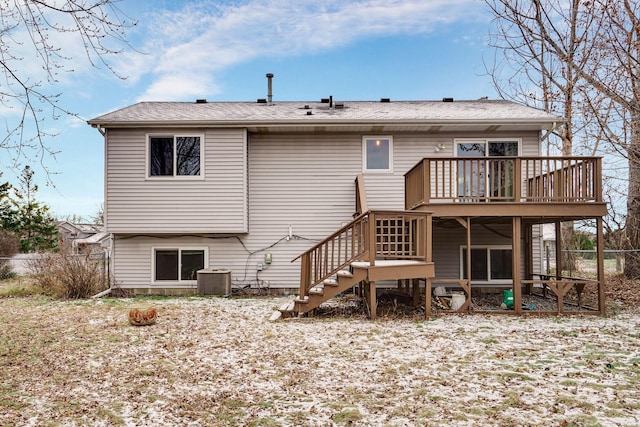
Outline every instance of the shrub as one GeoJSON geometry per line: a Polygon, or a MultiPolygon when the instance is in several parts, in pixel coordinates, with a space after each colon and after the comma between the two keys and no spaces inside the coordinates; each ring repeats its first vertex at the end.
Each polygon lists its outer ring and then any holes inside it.
{"type": "Polygon", "coordinates": [[[13,233],[5,230],[0,230],[0,280],[4,280],[15,276],[11,269],[10,258],[17,254],[20,247],[18,239],[13,233]]]}
{"type": "Polygon", "coordinates": [[[48,294],[61,299],[80,299],[90,297],[100,291],[103,277],[100,264],[90,259],[90,254],[76,255],[66,252],[59,253],[46,253],[31,263],[30,268],[36,285],[40,287],[48,294]]]}

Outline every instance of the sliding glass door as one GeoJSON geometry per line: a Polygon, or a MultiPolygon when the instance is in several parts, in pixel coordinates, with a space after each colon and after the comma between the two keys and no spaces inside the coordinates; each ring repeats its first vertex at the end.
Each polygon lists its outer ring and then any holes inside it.
{"type": "Polygon", "coordinates": [[[461,159],[457,162],[458,174],[458,195],[461,201],[473,202],[486,201],[512,201],[514,197],[513,191],[514,177],[514,159],[501,159],[501,157],[515,157],[519,155],[519,141],[479,140],[477,141],[456,141],[456,156],[461,159]]]}

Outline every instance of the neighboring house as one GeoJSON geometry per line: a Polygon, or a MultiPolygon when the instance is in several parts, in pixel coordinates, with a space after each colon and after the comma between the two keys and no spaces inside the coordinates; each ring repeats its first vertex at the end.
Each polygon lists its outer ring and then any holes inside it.
{"type": "Polygon", "coordinates": [[[413,278],[414,298],[421,288],[426,291],[427,315],[431,312],[431,288],[436,286],[459,287],[468,296],[460,311],[469,309],[471,286],[497,286],[514,289],[515,311],[520,312],[521,290],[542,285],[562,298],[570,288],[595,285],[600,296],[595,312],[603,312],[602,278],[577,283],[545,276],[540,224],[595,217],[601,234],[601,220],[607,209],[601,198],[601,159],[541,157],[541,141],[563,119],[538,110],[506,101],[424,101],[336,102],[331,97],[320,102],[172,102],[143,102],[94,118],[88,122],[105,136],[105,225],[112,238],[112,272],[116,285],[140,293],[194,292],[198,269],[231,269],[234,283],[299,290],[300,298],[288,309],[306,313],[326,299],[359,283],[370,284],[363,287],[375,318],[375,285],[413,278]]]}
{"type": "Polygon", "coordinates": [[[109,246],[109,235],[102,226],[94,224],[84,224],[72,223],[68,221],[59,221],[57,224],[60,236],[61,246],[69,250],[75,254],[79,254],[94,253],[92,254],[103,253],[109,246]]]}

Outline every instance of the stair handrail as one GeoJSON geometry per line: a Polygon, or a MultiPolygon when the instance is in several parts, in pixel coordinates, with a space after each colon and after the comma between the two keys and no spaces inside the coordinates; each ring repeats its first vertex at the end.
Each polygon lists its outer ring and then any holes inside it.
{"type": "Polygon", "coordinates": [[[301,259],[300,294],[301,299],[308,294],[309,289],[332,276],[355,260],[365,259],[367,257],[368,247],[366,243],[368,232],[368,219],[371,211],[367,211],[360,214],[350,222],[323,240],[296,257],[291,262],[301,259]],[[312,254],[317,261],[323,261],[320,265],[325,268],[313,269],[312,254]],[[338,251],[337,260],[335,255],[336,243],[338,240],[338,251]],[[332,253],[328,254],[328,246],[331,242],[332,253]],[[323,247],[327,247],[327,253],[323,253],[323,247]],[[343,242],[347,245],[343,249],[341,245],[343,242]],[[329,254],[332,260],[328,259],[329,254]]]}
{"type": "MultiPolygon", "coordinates": [[[[301,259],[300,297],[304,298],[312,287],[331,277],[355,261],[367,261],[373,268],[377,256],[420,260],[426,262],[431,262],[430,242],[426,240],[431,233],[431,212],[401,211],[374,211],[370,210],[359,215],[343,227],[295,258],[291,262],[301,259]],[[410,222],[417,221],[422,224],[411,242],[406,241],[399,245],[397,235],[393,235],[399,220],[403,225],[408,218],[410,222]],[[379,221],[395,221],[395,226],[389,224],[385,227],[379,221]],[[390,237],[390,241],[382,241],[385,236],[390,237]],[[408,243],[416,246],[412,249],[408,249],[408,243]],[[386,236],[382,229],[388,230],[386,236]]],[[[402,239],[409,238],[409,234],[402,239]]]]}

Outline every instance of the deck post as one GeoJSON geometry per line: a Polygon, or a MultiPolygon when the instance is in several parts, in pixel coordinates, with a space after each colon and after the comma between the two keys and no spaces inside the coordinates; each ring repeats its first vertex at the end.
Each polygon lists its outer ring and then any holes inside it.
{"type": "Polygon", "coordinates": [[[471,296],[472,291],[471,287],[472,275],[471,273],[472,269],[472,263],[471,258],[472,254],[471,249],[471,217],[467,217],[466,221],[467,227],[466,232],[467,230],[467,237],[466,235],[467,243],[466,253],[467,257],[466,261],[467,281],[467,285],[469,292],[468,299],[471,300],[471,296]]]}
{"type": "Polygon", "coordinates": [[[604,315],[606,310],[605,295],[604,288],[605,284],[604,263],[604,245],[603,222],[602,217],[597,217],[597,236],[596,245],[597,253],[597,268],[598,290],[598,303],[600,314],[604,315]]]}
{"type": "Polygon", "coordinates": [[[516,158],[514,162],[515,164],[513,173],[514,177],[513,186],[513,199],[516,203],[520,203],[523,199],[522,184],[522,158],[516,158]]]}
{"type": "Polygon", "coordinates": [[[555,225],[555,246],[556,268],[556,280],[560,280],[562,276],[562,271],[563,269],[561,252],[562,250],[562,241],[561,222],[556,220],[555,225]]]}
{"type": "Polygon", "coordinates": [[[370,311],[370,319],[376,319],[377,314],[376,311],[377,307],[376,294],[376,285],[375,281],[370,281],[368,284],[368,300],[370,311]]]}
{"type": "Polygon", "coordinates": [[[594,189],[595,194],[594,194],[596,202],[603,202],[602,189],[602,185],[597,185],[602,183],[602,158],[596,158],[595,163],[595,176],[593,177],[594,189]]]}
{"type": "Polygon", "coordinates": [[[377,232],[377,220],[376,216],[374,212],[370,212],[369,217],[369,224],[367,236],[367,241],[368,259],[370,267],[374,267],[377,253],[377,244],[376,240],[377,232]]]}
{"type": "Polygon", "coordinates": [[[431,318],[432,312],[432,280],[431,276],[426,278],[425,289],[425,317],[427,320],[431,318]]]}
{"type": "Polygon", "coordinates": [[[431,165],[429,160],[423,158],[423,169],[424,173],[423,188],[424,188],[423,193],[423,203],[427,204],[430,203],[431,195],[431,165]]]}
{"type": "Polygon", "coordinates": [[[520,265],[522,240],[521,242],[522,226],[522,217],[513,217],[512,222],[512,271],[513,283],[514,305],[515,314],[522,314],[522,300],[521,277],[521,270],[520,265]]]}
{"type": "MultiPolygon", "coordinates": [[[[532,280],[533,278],[533,225],[528,222],[524,224],[524,230],[525,245],[524,249],[525,263],[525,270],[524,275],[527,280],[532,280]]],[[[526,292],[531,295],[532,292],[532,284],[526,284],[526,292]]]]}
{"type": "Polygon", "coordinates": [[[420,290],[419,281],[417,278],[413,278],[415,279],[412,279],[412,303],[413,307],[415,307],[419,306],[420,302],[420,290]]]}

